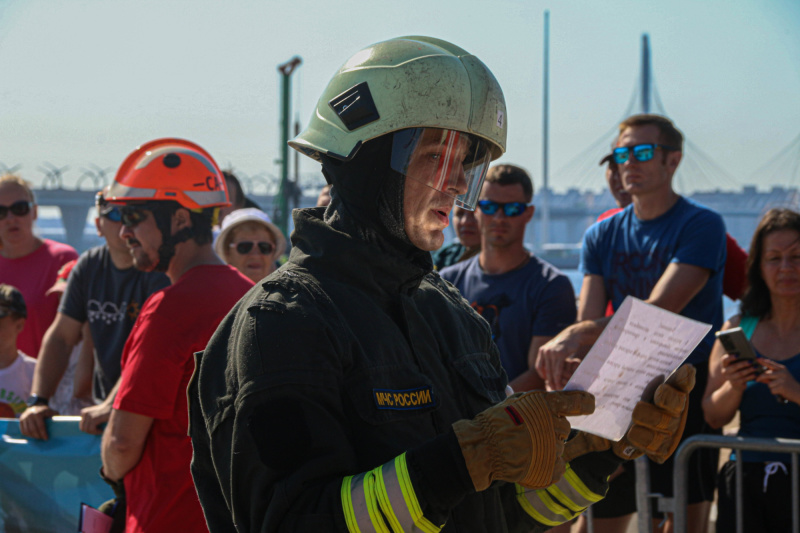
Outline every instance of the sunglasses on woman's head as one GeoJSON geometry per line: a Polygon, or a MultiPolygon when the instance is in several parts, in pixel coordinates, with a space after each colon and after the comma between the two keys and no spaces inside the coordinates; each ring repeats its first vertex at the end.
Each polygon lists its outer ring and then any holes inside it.
{"type": "Polygon", "coordinates": [[[29,201],[19,201],[15,202],[9,206],[0,205],[0,220],[5,219],[9,212],[18,217],[24,216],[28,214],[33,206],[33,203],[29,201]]]}
{"type": "Polygon", "coordinates": [[[257,242],[253,241],[241,241],[237,243],[232,243],[228,246],[235,249],[239,254],[244,255],[248,254],[253,248],[256,243],[261,254],[266,255],[272,254],[275,248],[272,243],[264,241],[257,242]]]}

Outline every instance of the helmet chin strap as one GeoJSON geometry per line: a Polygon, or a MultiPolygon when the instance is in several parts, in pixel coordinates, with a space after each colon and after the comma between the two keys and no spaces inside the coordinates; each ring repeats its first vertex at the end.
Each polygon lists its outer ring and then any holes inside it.
{"type": "Polygon", "coordinates": [[[162,236],[162,243],[158,250],[159,261],[156,265],[154,270],[160,272],[166,272],[172,259],[175,254],[175,246],[190,239],[193,235],[192,228],[187,227],[180,230],[176,234],[171,234],[171,219],[174,211],[166,210],[153,211],[153,214],[157,227],[160,231],[162,236]]]}

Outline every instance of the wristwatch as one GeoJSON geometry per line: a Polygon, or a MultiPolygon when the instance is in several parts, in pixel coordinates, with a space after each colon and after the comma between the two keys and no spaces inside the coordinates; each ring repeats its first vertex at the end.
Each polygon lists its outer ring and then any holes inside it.
{"type": "Polygon", "coordinates": [[[26,401],[27,406],[31,407],[38,405],[49,405],[49,398],[44,397],[36,394],[32,394],[26,401]]]}

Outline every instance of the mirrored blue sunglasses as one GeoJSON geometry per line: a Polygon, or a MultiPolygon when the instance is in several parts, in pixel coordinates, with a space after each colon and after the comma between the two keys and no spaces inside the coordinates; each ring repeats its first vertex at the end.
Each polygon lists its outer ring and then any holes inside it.
{"type": "Polygon", "coordinates": [[[501,203],[488,200],[480,200],[477,205],[483,213],[491,216],[496,214],[501,207],[506,217],[514,217],[522,215],[530,204],[523,202],[515,202],[501,203]]]}
{"type": "Polygon", "coordinates": [[[614,161],[619,165],[626,163],[629,159],[632,152],[634,159],[640,162],[645,162],[653,159],[656,150],[660,148],[666,151],[674,151],[675,148],[660,144],[642,144],[630,147],[625,146],[615,148],[612,153],[614,161]]]}
{"type": "Polygon", "coordinates": [[[122,216],[119,206],[106,206],[101,212],[101,216],[102,216],[113,222],[121,222],[122,216]]]}

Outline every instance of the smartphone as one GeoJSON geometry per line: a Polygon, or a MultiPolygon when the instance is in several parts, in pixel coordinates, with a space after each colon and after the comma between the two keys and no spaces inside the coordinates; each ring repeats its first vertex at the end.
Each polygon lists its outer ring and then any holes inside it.
{"type": "MultiPolygon", "coordinates": [[[[753,348],[743,331],[740,327],[730,329],[716,332],[716,337],[721,343],[726,352],[735,356],[740,359],[746,360],[755,361],[757,357],[753,348]]],[[[754,364],[757,374],[761,374],[765,370],[763,366],[759,364],[754,364]]]]}
{"type": "Polygon", "coordinates": [[[743,331],[740,327],[730,329],[716,332],[716,337],[721,343],[727,353],[735,355],[741,359],[748,359],[753,360],[757,357],[750,343],[746,337],[743,331]]]}

